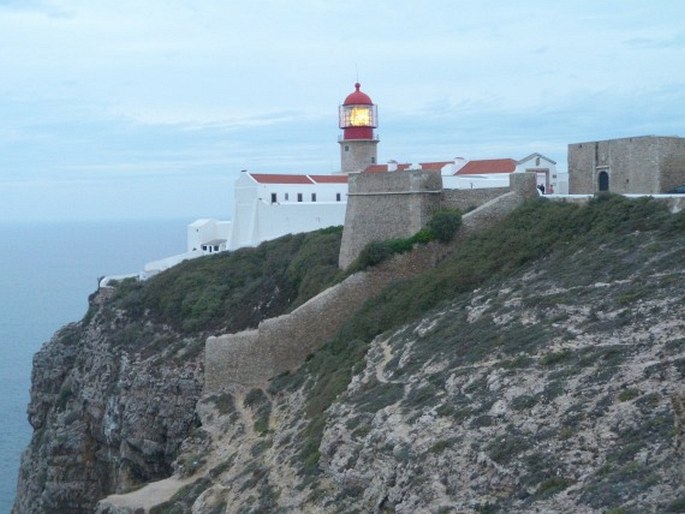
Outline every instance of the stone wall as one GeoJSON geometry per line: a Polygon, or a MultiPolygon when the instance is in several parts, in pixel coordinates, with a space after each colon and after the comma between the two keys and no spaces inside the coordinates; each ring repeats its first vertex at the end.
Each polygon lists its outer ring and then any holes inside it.
{"type": "Polygon", "coordinates": [[[217,392],[233,384],[248,386],[261,385],[269,379],[287,370],[294,370],[302,364],[308,355],[335,336],[366,300],[380,293],[391,281],[412,276],[434,265],[445,250],[444,245],[432,243],[407,254],[400,255],[371,271],[356,273],[340,283],[324,291],[289,314],[265,320],[254,330],[208,338],[205,350],[205,394],[217,392]]]}
{"type": "Polygon", "coordinates": [[[355,172],[359,172],[365,169],[369,166],[377,163],[377,146],[379,141],[375,139],[370,140],[339,140],[341,152],[341,171],[346,173],[355,172]]]}
{"type": "Polygon", "coordinates": [[[349,192],[339,262],[341,269],[349,266],[369,242],[411,236],[423,227],[439,204],[442,191],[442,180],[440,174],[413,170],[387,173],[358,173],[349,176],[349,192]]]}
{"type": "MultiPolygon", "coordinates": [[[[444,208],[457,208],[464,212],[469,211],[509,192],[510,188],[451,189],[446,191],[442,186],[442,176],[438,173],[413,170],[385,173],[363,173],[350,175],[348,200],[339,261],[339,266],[344,269],[352,263],[367,244],[373,241],[410,237],[424,227],[437,209],[444,208]]],[[[510,180],[515,180],[526,173],[511,174],[510,180]]]]}
{"type": "Polygon", "coordinates": [[[568,149],[569,190],[570,194],[592,194],[598,192],[598,177],[601,172],[607,172],[609,179],[609,192],[621,194],[633,193],[652,194],[663,193],[678,185],[685,184],[685,138],[645,136],[592,142],[569,144],[568,149]]]}
{"type": "Polygon", "coordinates": [[[232,387],[236,384],[247,386],[263,385],[269,379],[287,370],[294,370],[302,364],[308,355],[336,335],[345,322],[351,319],[365,301],[377,295],[393,281],[414,276],[426,269],[433,267],[449,253],[468,235],[493,225],[530,197],[537,196],[535,174],[524,173],[512,178],[511,191],[488,202],[463,216],[463,226],[454,241],[448,245],[433,242],[426,245],[418,245],[411,251],[400,255],[368,271],[354,274],[342,282],[324,291],[289,314],[265,320],[254,330],[208,338],[205,353],[205,395],[232,387]]]}
{"type": "Polygon", "coordinates": [[[659,176],[660,182],[660,192],[665,192],[670,190],[677,186],[685,185],[685,138],[670,137],[668,138],[658,138],[657,142],[660,170],[659,176]]]}
{"type": "Polygon", "coordinates": [[[491,200],[509,192],[509,188],[505,187],[499,188],[458,189],[447,189],[443,191],[441,201],[441,207],[444,208],[458,209],[463,212],[467,212],[482,205],[491,200]]]}

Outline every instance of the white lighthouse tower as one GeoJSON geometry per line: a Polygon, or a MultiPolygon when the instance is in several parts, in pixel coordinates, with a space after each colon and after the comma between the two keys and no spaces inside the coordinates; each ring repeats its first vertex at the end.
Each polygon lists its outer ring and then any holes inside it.
{"type": "Polygon", "coordinates": [[[339,127],[344,131],[339,140],[341,151],[341,171],[346,173],[365,170],[369,165],[377,164],[377,145],[379,141],[374,129],[377,128],[377,108],[368,95],[360,91],[361,83],[356,83],[354,92],[348,95],[343,103],[339,108],[339,127]]]}

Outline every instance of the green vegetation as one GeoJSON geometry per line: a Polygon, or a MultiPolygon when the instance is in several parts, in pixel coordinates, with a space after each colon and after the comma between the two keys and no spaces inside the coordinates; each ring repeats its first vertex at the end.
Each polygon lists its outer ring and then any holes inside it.
{"type": "Polygon", "coordinates": [[[639,396],[640,392],[638,389],[630,388],[626,389],[624,389],[618,396],[618,400],[621,402],[629,401],[639,396]]]}
{"type": "MultiPolygon", "coordinates": [[[[634,242],[627,235],[653,231],[665,239],[685,231],[685,214],[670,215],[663,204],[646,198],[634,200],[612,195],[601,195],[592,200],[586,206],[550,201],[540,198],[529,201],[497,226],[468,238],[434,269],[427,270],[415,279],[395,282],[375,298],[366,302],[352,321],[345,325],[338,336],[315,353],[298,372],[289,376],[290,380],[307,382],[308,396],[307,411],[310,421],[302,436],[300,457],[305,473],[316,473],[320,439],[326,417],[325,409],[345,390],[353,373],[363,365],[366,348],[375,336],[423,316],[429,311],[450,303],[456,305],[474,289],[504,279],[536,261],[554,253],[569,265],[568,270],[561,265],[559,280],[563,283],[568,279],[570,287],[578,285],[578,266],[587,266],[582,280],[589,283],[626,277],[634,267],[634,242]],[[601,246],[615,248],[615,258],[607,262],[582,249],[601,246]]],[[[507,336],[492,330],[492,321],[486,315],[479,322],[464,324],[455,313],[453,324],[462,330],[457,336],[447,323],[442,333],[421,339],[426,353],[438,358],[448,353],[453,362],[468,364],[494,352],[505,352],[509,357],[508,363],[527,362],[526,352],[536,352],[550,336],[542,323],[530,327],[515,324],[507,327],[507,336]],[[468,352],[457,350],[467,346],[468,352]]],[[[547,354],[543,363],[549,366],[575,366],[584,357],[605,360],[607,373],[612,373],[623,355],[608,349],[596,349],[592,356],[563,351],[547,354]]],[[[563,392],[563,382],[559,379],[554,387],[537,398],[523,399],[516,407],[522,409],[540,400],[550,401],[563,392]]],[[[387,252],[375,249],[373,261],[387,252]]],[[[417,365],[426,359],[418,358],[417,365]]]]}
{"type": "Polygon", "coordinates": [[[399,238],[382,241],[373,241],[366,245],[357,258],[347,271],[349,273],[360,271],[379,264],[397,254],[409,252],[416,244],[425,244],[434,240],[447,243],[453,239],[461,224],[461,212],[454,209],[444,209],[435,212],[425,228],[408,238],[399,238]]]}
{"type": "Polygon", "coordinates": [[[213,331],[219,329],[232,331],[254,326],[264,318],[281,314],[299,305],[334,282],[339,274],[337,263],[342,230],[340,226],[309,233],[285,236],[262,244],[256,248],[247,248],[186,261],[144,282],[128,279],[118,284],[113,306],[124,309],[134,316],[145,313],[154,320],[186,333],[213,331]]]}
{"type": "Polygon", "coordinates": [[[432,239],[438,240],[443,243],[447,243],[451,241],[462,223],[460,211],[455,209],[442,209],[433,214],[427,225],[427,230],[432,239]]]}
{"type": "MultiPolygon", "coordinates": [[[[473,290],[538,271],[535,267],[549,257],[555,259],[554,294],[536,289],[544,278],[527,292],[523,284],[523,306],[551,313],[551,319],[567,319],[561,307],[578,305],[577,287],[622,279],[626,284],[619,294],[603,299],[601,290],[580,299],[597,306],[594,315],[581,322],[580,328],[597,333],[612,333],[627,320],[617,311],[651,291],[655,282],[628,283],[637,261],[645,256],[636,252],[649,241],[651,255],[663,255],[671,240],[685,233],[685,213],[671,216],[661,204],[648,199],[632,200],[604,194],[584,206],[547,201],[543,198],[533,199],[495,227],[464,240],[438,266],[413,279],[397,281],[365,303],[335,338],[311,355],[298,371],[285,373],[273,379],[266,390],[252,389],[243,402],[254,414],[254,430],[264,437],[249,448],[255,460],[240,477],[242,490],[254,489],[254,501],[273,508],[279,492],[268,485],[268,470],[260,459],[274,444],[270,436],[271,399],[302,388],[306,398],[306,425],[291,440],[298,452],[292,463],[313,486],[319,470],[319,449],[330,406],[346,389],[353,375],[362,371],[368,346],[374,337],[430,315],[441,322],[416,337],[409,349],[401,348],[403,338],[392,336],[387,343],[395,355],[385,363],[384,376],[393,378],[392,383],[371,379],[347,398],[359,414],[348,428],[355,441],[370,435],[374,413],[398,402],[404,412],[434,410],[437,415],[472,428],[498,425],[501,421],[490,410],[498,396],[489,389],[486,375],[478,375],[463,392],[470,396],[448,394],[443,384],[451,373],[473,373],[480,360],[493,360],[496,371],[506,376],[527,367],[540,365],[552,378],[543,391],[514,397],[510,407],[517,412],[548,405],[565,392],[570,377],[590,367],[598,372],[586,378],[596,384],[610,382],[629,355],[628,345],[607,343],[599,347],[556,351],[545,345],[555,336],[564,336],[549,323],[524,323],[512,307],[498,306],[498,314],[512,314],[509,321],[498,320],[486,309],[475,319],[466,320],[473,290]],[[426,363],[444,364],[450,373],[432,373],[419,385],[402,383],[402,377],[426,367],[426,363]],[[597,259],[599,247],[607,258],[597,259]]],[[[341,230],[333,229],[310,234],[286,237],[260,247],[202,259],[182,265],[143,284],[123,282],[115,297],[116,305],[134,312],[148,311],[149,316],[184,332],[251,326],[264,317],[289,310],[341,277],[336,266],[341,230]]],[[[645,434],[668,445],[673,421],[656,396],[640,396],[638,389],[624,389],[592,404],[600,416],[617,401],[635,401],[628,407],[644,409],[644,425],[617,434],[619,445],[607,452],[607,467],[596,476],[596,488],[587,488],[581,501],[598,509],[621,505],[626,494],[640,493],[657,480],[655,468],[637,462],[636,456],[645,446],[645,434]]],[[[568,488],[573,482],[560,474],[558,464],[528,435],[511,431],[505,436],[494,437],[483,449],[498,465],[509,466],[521,462],[522,479],[530,492],[529,502],[547,498],[568,488]]],[[[409,238],[370,244],[354,269],[367,267],[433,239],[447,242],[459,226],[460,218],[436,216],[436,225],[409,238]]],[[[685,258],[682,248],[674,248],[669,255],[651,264],[661,287],[674,287],[678,278],[668,274],[685,258]]],[[[539,430],[536,438],[575,438],[581,418],[577,412],[569,412],[564,430],[539,430]]],[[[664,373],[673,367],[685,374],[685,364],[668,362],[647,367],[644,375],[664,373]]],[[[446,439],[435,442],[427,452],[442,459],[455,440],[446,439]]],[[[212,400],[221,413],[230,413],[235,408],[232,397],[215,396],[212,400]]],[[[398,460],[410,459],[409,447],[396,450],[398,460]]],[[[481,511],[498,511],[499,505],[486,504],[481,511]]],[[[122,345],[138,335],[123,333],[122,345]]],[[[682,340],[672,342],[673,350],[682,349],[682,340]]],[[[497,295],[491,293],[487,300],[497,303],[497,295]]],[[[681,497],[671,508],[679,508],[683,502],[681,497]]]]}
{"type": "Polygon", "coordinates": [[[263,436],[269,431],[269,421],[272,407],[271,402],[267,397],[263,390],[258,388],[254,388],[247,393],[243,402],[245,407],[249,408],[253,411],[254,421],[254,430],[259,434],[263,436]]]}

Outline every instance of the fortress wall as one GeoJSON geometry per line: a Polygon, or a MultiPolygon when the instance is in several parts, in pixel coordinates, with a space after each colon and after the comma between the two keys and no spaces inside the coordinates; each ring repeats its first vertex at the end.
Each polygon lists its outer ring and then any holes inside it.
{"type": "Polygon", "coordinates": [[[520,178],[512,182],[511,192],[490,201],[463,216],[463,228],[453,242],[447,245],[434,242],[424,245],[417,245],[412,251],[398,255],[370,270],[352,275],[342,282],[324,291],[289,314],[262,321],[257,329],[238,333],[209,338],[206,343],[205,362],[205,395],[238,385],[258,386],[284,371],[297,369],[305,360],[307,356],[336,335],[345,323],[353,317],[365,301],[380,294],[384,288],[394,281],[410,278],[429,268],[433,267],[448,254],[468,235],[493,224],[521,204],[526,198],[537,195],[534,174],[522,174],[520,178]]]}
{"type": "Polygon", "coordinates": [[[463,212],[472,210],[497,197],[510,192],[508,187],[500,188],[459,189],[451,189],[443,191],[441,207],[443,208],[458,209],[463,212]]]}
{"type": "Polygon", "coordinates": [[[568,144],[569,192],[573,194],[594,193],[598,191],[598,174],[602,171],[607,171],[609,178],[609,192],[623,194],[656,194],[665,192],[676,186],[685,184],[685,138],[673,137],[642,136],[591,142],[568,144]]]}
{"type": "Polygon", "coordinates": [[[384,173],[360,173],[350,175],[348,199],[339,262],[341,269],[349,266],[369,242],[411,236],[423,227],[439,205],[442,188],[442,177],[436,173],[413,170],[384,173]]]}
{"type": "Polygon", "coordinates": [[[510,178],[510,192],[493,199],[487,202],[476,209],[467,213],[462,217],[463,231],[465,235],[482,230],[493,225],[493,224],[507,215],[520,205],[527,199],[538,197],[538,192],[536,186],[536,178],[535,173],[521,173],[517,174],[512,174],[510,178]]]}
{"type": "Polygon", "coordinates": [[[221,390],[224,383],[245,383],[246,378],[253,376],[262,376],[271,372],[271,356],[262,348],[258,345],[258,330],[249,330],[231,334],[222,335],[217,337],[211,336],[207,339],[205,346],[205,382],[204,386],[205,392],[211,393],[221,390]]]}
{"type": "Polygon", "coordinates": [[[233,385],[256,386],[261,385],[271,378],[287,370],[295,370],[303,363],[308,355],[333,338],[347,321],[352,318],[365,301],[377,295],[394,280],[411,277],[434,265],[449,251],[447,246],[435,243],[418,247],[415,251],[397,256],[369,272],[360,272],[352,275],[342,282],[324,291],[289,314],[265,320],[254,330],[208,338],[205,353],[205,395],[223,390],[233,385]]]}
{"type": "Polygon", "coordinates": [[[205,394],[223,390],[227,385],[236,383],[248,386],[256,386],[287,370],[294,370],[302,364],[308,355],[334,336],[367,299],[381,291],[395,277],[392,273],[379,271],[372,273],[363,272],[354,274],[339,284],[329,288],[288,314],[265,320],[254,330],[208,338],[205,353],[205,394]]]}
{"type": "Polygon", "coordinates": [[[659,166],[660,171],[659,176],[659,184],[661,192],[665,192],[681,185],[685,185],[685,138],[673,137],[663,137],[657,139],[659,166]]]}

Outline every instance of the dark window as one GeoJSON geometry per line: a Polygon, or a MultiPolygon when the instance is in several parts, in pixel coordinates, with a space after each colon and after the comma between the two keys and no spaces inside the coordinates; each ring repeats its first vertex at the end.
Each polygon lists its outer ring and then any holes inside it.
{"type": "Polygon", "coordinates": [[[277,193],[271,193],[271,202],[272,204],[277,202],[277,193]]]}
{"type": "Polygon", "coordinates": [[[336,201],[340,202],[341,200],[341,193],[336,193],[336,201]]]}
{"type": "Polygon", "coordinates": [[[311,200],[312,202],[316,202],[316,193],[312,193],[311,196],[311,200]]]}
{"type": "Polygon", "coordinates": [[[302,193],[298,193],[297,196],[297,200],[298,202],[302,202],[303,201],[303,197],[302,193]]]}
{"type": "Polygon", "coordinates": [[[375,164],[376,160],[375,161],[375,157],[371,157],[371,163],[374,164],[375,164]]]}
{"type": "Polygon", "coordinates": [[[609,176],[607,172],[605,171],[601,171],[598,175],[598,189],[600,192],[605,191],[609,191],[609,176]]]}
{"type": "Polygon", "coordinates": [[[219,251],[219,247],[218,245],[214,245],[214,251],[219,251]]]}
{"type": "Polygon", "coordinates": [[[289,193],[285,193],[285,201],[288,201],[289,199],[289,193]]]}
{"type": "Polygon", "coordinates": [[[344,145],[344,151],[349,151],[349,145],[344,145]]]}

